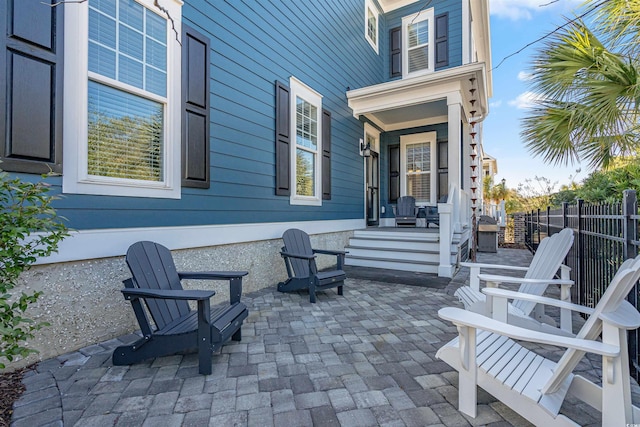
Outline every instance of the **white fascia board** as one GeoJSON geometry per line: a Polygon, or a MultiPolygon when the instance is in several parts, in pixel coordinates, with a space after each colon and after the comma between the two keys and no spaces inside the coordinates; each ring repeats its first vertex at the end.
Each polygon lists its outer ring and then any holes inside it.
{"type": "Polygon", "coordinates": [[[484,64],[480,63],[474,63],[451,68],[416,77],[401,79],[396,80],[379,84],[351,90],[346,93],[349,99],[375,94],[382,92],[391,92],[400,89],[410,88],[435,84],[443,81],[452,80],[458,80],[466,74],[477,73],[484,73],[484,64]]]}
{"type": "Polygon", "coordinates": [[[40,259],[35,264],[48,264],[110,257],[123,256],[130,245],[136,242],[145,240],[157,242],[173,250],[242,243],[257,241],[277,239],[281,238],[284,231],[290,228],[298,228],[310,234],[317,234],[349,231],[366,227],[365,219],[348,219],[346,220],[283,222],[271,223],[162,227],[138,228],[101,229],[72,231],[69,236],[60,243],[58,252],[48,257],[40,259]]]}
{"type": "Polygon", "coordinates": [[[485,116],[488,111],[486,85],[486,69],[484,63],[474,63],[417,77],[392,81],[380,84],[352,90],[347,92],[348,104],[353,111],[353,115],[356,119],[365,114],[424,103],[446,98],[452,93],[457,92],[464,96],[468,95],[467,79],[471,76],[476,77],[478,96],[478,106],[485,116]]]}

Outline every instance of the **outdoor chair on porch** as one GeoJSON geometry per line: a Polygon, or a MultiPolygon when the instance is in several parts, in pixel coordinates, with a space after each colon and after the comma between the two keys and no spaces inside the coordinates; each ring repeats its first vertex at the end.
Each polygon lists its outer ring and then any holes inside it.
{"type": "Polygon", "coordinates": [[[415,201],[414,197],[410,196],[403,196],[398,198],[395,213],[395,221],[396,227],[416,227],[416,221],[417,223],[416,214],[416,208],[415,201]]]}
{"type": "Polygon", "coordinates": [[[316,292],[336,286],[338,295],[343,295],[343,287],[346,274],[343,270],[345,251],[340,251],[312,249],[309,236],[304,231],[297,229],[287,229],[283,235],[284,246],[282,248],[281,255],[284,260],[288,276],[287,280],[276,285],[279,292],[288,292],[302,290],[308,290],[311,304],[316,302],[316,292]],[[337,264],[335,269],[324,271],[318,271],[316,263],[316,254],[336,255],[337,264]]]}
{"type": "MultiPolygon", "coordinates": [[[[529,267],[474,263],[461,263],[461,266],[470,268],[470,286],[462,286],[454,293],[464,305],[467,310],[490,316],[491,307],[487,302],[486,295],[480,291],[480,282],[486,282],[487,286],[495,288],[502,284],[508,283],[520,285],[518,292],[539,296],[543,295],[549,285],[553,284],[561,286],[560,299],[570,303],[570,288],[573,284],[569,277],[570,269],[562,264],[573,243],[574,235],[571,229],[567,228],[542,240],[535,253],[529,267]],[[481,273],[481,270],[494,269],[526,272],[523,278],[511,276],[481,273]],[[560,268],[561,274],[561,279],[553,279],[560,268]]],[[[569,336],[573,335],[570,314],[563,310],[559,329],[557,328],[555,320],[546,315],[542,306],[530,301],[518,300],[509,305],[509,323],[522,327],[569,336]]]]}
{"type": "Polygon", "coordinates": [[[229,340],[241,341],[241,325],[248,314],[247,307],[240,301],[242,290],[242,277],[249,274],[245,271],[177,272],[171,253],[166,247],[156,243],[144,241],[133,244],[127,251],[126,260],[133,277],[124,281],[125,287],[122,291],[126,300],[130,301],[141,330],[143,337],[131,345],[117,347],[113,353],[113,365],[133,364],[149,358],[159,357],[187,351],[197,351],[199,356],[199,374],[209,375],[212,371],[212,352],[216,351],[229,340]],[[197,279],[230,281],[230,303],[214,309],[210,307],[210,300],[216,291],[194,290],[183,290],[180,279],[197,279]],[[191,310],[187,301],[197,301],[197,310],[191,310]],[[153,326],[147,315],[147,311],[151,315],[153,326]]]}
{"type": "MultiPolygon", "coordinates": [[[[472,417],[476,416],[477,386],[481,387],[536,426],[580,425],[559,412],[567,395],[572,395],[601,412],[603,426],[627,426],[640,424],[640,409],[632,405],[630,387],[630,376],[627,343],[627,330],[636,330],[640,325],[640,312],[625,299],[640,277],[640,256],[624,262],[594,309],[548,298],[510,292],[506,295],[494,295],[494,319],[454,307],[443,308],[438,313],[441,318],[452,322],[458,329],[458,336],[438,350],[436,356],[459,372],[459,410],[472,417]],[[575,338],[563,337],[514,326],[506,323],[507,299],[518,299],[522,297],[538,304],[546,304],[587,314],[588,318],[575,338]],[[601,386],[573,372],[587,352],[602,356],[601,386]],[[520,345],[515,340],[562,347],[567,349],[557,363],[520,345]],[[601,333],[603,340],[597,341],[601,333]]],[[[495,291],[485,287],[484,291],[495,291]]]]}
{"type": "MultiPolygon", "coordinates": [[[[433,224],[439,227],[439,222],[440,216],[438,210],[438,206],[425,206],[425,225],[428,229],[429,224],[433,224]]],[[[443,195],[438,201],[438,203],[447,203],[447,195],[443,195]]]]}

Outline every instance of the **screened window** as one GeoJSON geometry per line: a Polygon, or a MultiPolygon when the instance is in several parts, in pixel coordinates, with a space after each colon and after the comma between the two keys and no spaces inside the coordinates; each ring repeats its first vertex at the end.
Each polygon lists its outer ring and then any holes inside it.
{"type": "Polygon", "coordinates": [[[321,185],[322,181],[321,156],[322,150],[321,143],[322,139],[321,128],[322,97],[310,88],[292,77],[290,81],[292,105],[296,106],[291,111],[292,135],[295,135],[295,142],[292,146],[292,153],[291,158],[293,163],[291,167],[292,172],[292,186],[295,190],[291,195],[291,204],[321,205],[321,185]]]}
{"type": "Polygon", "coordinates": [[[405,50],[403,57],[403,75],[406,76],[433,71],[434,67],[434,47],[433,39],[434,35],[433,24],[433,9],[420,12],[416,15],[403,18],[403,35],[405,50]]]}
{"type": "Polygon", "coordinates": [[[365,37],[377,54],[378,52],[378,14],[377,10],[374,6],[371,1],[367,0],[365,3],[365,37]]]}
{"type": "Polygon", "coordinates": [[[163,120],[167,89],[167,43],[166,20],[134,1],[128,0],[119,0],[115,2],[101,1],[89,3],[89,52],[88,67],[90,72],[88,86],[88,174],[106,177],[155,181],[163,181],[163,120]],[[144,92],[158,96],[151,99],[146,97],[144,92]],[[142,90],[134,94],[129,86],[142,90]],[[112,80],[125,84],[118,86],[112,80]]]}

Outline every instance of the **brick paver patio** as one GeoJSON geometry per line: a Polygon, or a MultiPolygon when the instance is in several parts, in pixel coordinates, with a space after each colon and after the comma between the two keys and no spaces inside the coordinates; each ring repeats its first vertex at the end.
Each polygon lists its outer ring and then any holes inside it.
{"type": "MultiPolygon", "coordinates": [[[[214,358],[213,373],[208,376],[199,375],[196,354],[166,357],[131,366],[112,366],[110,353],[122,341],[129,342],[134,337],[129,336],[87,347],[76,352],[41,362],[24,380],[27,391],[16,404],[12,425],[17,427],[42,425],[89,426],[123,425],[170,426],[402,426],[528,425],[526,421],[486,393],[479,391],[479,416],[474,420],[457,411],[457,373],[444,363],[435,359],[436,349],[456,335],[455,328],[437,317],[438,308],[459,304],[451,293],[467,280],[468,272],[464,269],[443,289],[415,286],[352,278],[346,282],[344,298],[332,290],[318,294],[318,304],[310,304],[307,294],[280,294],[272,287],[242,296],[251,313],[243,325],[243,341],[227,344],[214,358]]],[[[481,254],[479,261],[527,265],[530,257],[527,251],[502,249],[496,254],[481,254]]],[[[583,425],[600,424],[597,411],[566,403],[563,411],[583,425]]],[[[580,368],[588,375],[594,376],[594,365],[587,360],[580,368]]],[[[555,348],[538,348],[547,353],[558,354],[555,348]]]]}

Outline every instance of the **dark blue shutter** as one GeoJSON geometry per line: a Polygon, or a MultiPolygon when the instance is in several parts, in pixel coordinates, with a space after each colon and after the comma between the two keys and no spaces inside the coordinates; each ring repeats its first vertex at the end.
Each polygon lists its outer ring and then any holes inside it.
{"type": "Polygon", "coordinates": [[[448,28],[448,12],[435,16],[435,68],[445,67],[449,65],[448,28]]]}
{"type": "Polygon", "coordinates": [[[400,197],[400,147],[399,145],[393,145],[389,147],[389,203],[396,203],[398,198],[400,197]]]}
{"type": "Polygon", "coordinates": [[[290,145],[291,141],[290,134],[290,88],[281,82],[276,82],[276,104],[275,119],[276,131],[275,164],[276,185],[275,194],[281,196],[290,196],[290,145]]]}
{"type": "Polygon", "coordinates": [[[37,0],[2,0],[0,4],[0,161],[0,169],[31,173],[62,172],[63,28],[63,6],[52,7],[37,0]]]}
{"type": "Polygon", "coordinates": [[[402,74],[402,30],[401,26],[390,30],[389,35],[390,57],[390,77],[400,77],[402,74]]]}
{"type": "Polygon", "coordinates": [[[323,109],[322,114],[322,198],[325,200],[331,200],[331,113],[328,111],[323,109]]]}
{"type": "Polygon", "coordinates": [[[182,105],[183,109],[182,122],[182,187],[209,188],[210,184],[210,101],[209,78],[209,62],[210,42],[208,38],[183,23],[182,46],[182,105]]]}

